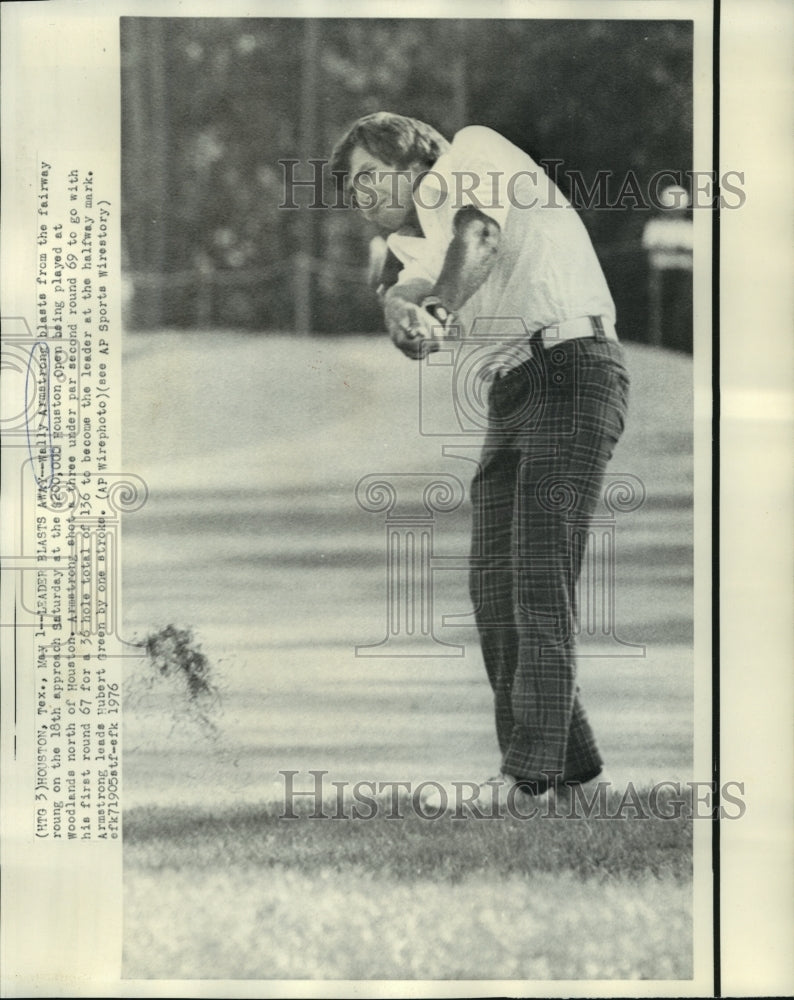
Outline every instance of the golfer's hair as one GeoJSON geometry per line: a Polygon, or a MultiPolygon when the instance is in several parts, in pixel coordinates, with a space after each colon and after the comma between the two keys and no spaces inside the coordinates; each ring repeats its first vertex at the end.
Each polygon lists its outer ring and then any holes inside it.
{"type": "Polygon", "coordinates": [[[431,126],[419,120],[387,112],[377,112],[358,119],[346,132],[336,144],[331,155],[330,164],[331,171],[345,174],[349,172],[351,154],[354,148],[361,147],[390,167],[402,170],[414,162],[430,168],[449,147],[448,141],[431,126]]]}

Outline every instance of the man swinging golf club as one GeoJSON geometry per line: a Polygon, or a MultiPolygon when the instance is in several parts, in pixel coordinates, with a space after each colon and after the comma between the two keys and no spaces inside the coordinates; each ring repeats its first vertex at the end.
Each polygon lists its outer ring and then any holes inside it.
{"type": "Polygon", "coordinates": [[[486,437],[471,488],[473,515],[470,585],[482,651],[495,702],[497,736],[502,758],[499,776],[481,785],[483,801],[492,802],[494,792],[535,796],[596,778],[603,764],[578,693],[575,658],[576,593],[589,522],[599,501],[605,469],[624,427],[629,383],[616,333],[614,303],[584,224],[536,161],[494,131],[477,125],[462,129],[449,144],[432,126],[408,117],[380,111],[355,121],[335,147],[330,167],[343,175],[354,205],[387,239],[388,251],[401,267],[393,284],[380,290],[391,341],[409,358],[420,360],[440,347],[446,330],[485,344],[481,374],[490,383],[486,437]]]}

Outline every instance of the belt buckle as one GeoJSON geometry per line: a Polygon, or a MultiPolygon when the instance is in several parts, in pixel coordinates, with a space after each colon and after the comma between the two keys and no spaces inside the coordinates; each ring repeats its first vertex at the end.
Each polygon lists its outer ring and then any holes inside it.
{"type": "Polygon", "coordinates": [[[554,324],[535,330],[530,337],[530,341],[545,349],[561,342],[560,337],[560,329],[559,324],[554,324]]]}

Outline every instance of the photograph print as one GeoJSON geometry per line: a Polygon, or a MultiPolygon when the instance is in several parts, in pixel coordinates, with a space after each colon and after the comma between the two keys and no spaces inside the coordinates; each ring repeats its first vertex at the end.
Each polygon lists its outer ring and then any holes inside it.
{"type": "MultiPolygon", "coordinates": [[[[711,972],[711,890],[710,633],[708,598],[695,643],[695,566],[709,566],[709,500],[694,485],[709,480],[710,428],[694,424],[695,404],[710,413],[710,162],[711,104],[695,101],[695,19],[574,19],[121,17],[124,468],[146,481],[147,503],[124,522],[124,971],[126,980],[538,981],[539,989],[586,996],[587,983],[621,982],[648,995],[696,995],[696,973],[711,972]]],[[[745,808],[737,789],[723,789],[729,819],[745,808]]],[[[727,209],[742,202],[737,179],[722,183],[727,209]]]]}

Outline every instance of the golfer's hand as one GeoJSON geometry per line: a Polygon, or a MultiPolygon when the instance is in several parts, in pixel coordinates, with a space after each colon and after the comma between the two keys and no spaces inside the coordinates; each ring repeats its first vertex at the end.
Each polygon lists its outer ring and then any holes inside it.
{"type": "Polygon", "coordinates": [[[422,359],[431,351],[439,350],[440,344],[432,335],[433,319],[426,311],[415,304],[393,295],[385,298],[384,307],[387,330],[394,344],[407,356],[415,360],[422,359]]]}

